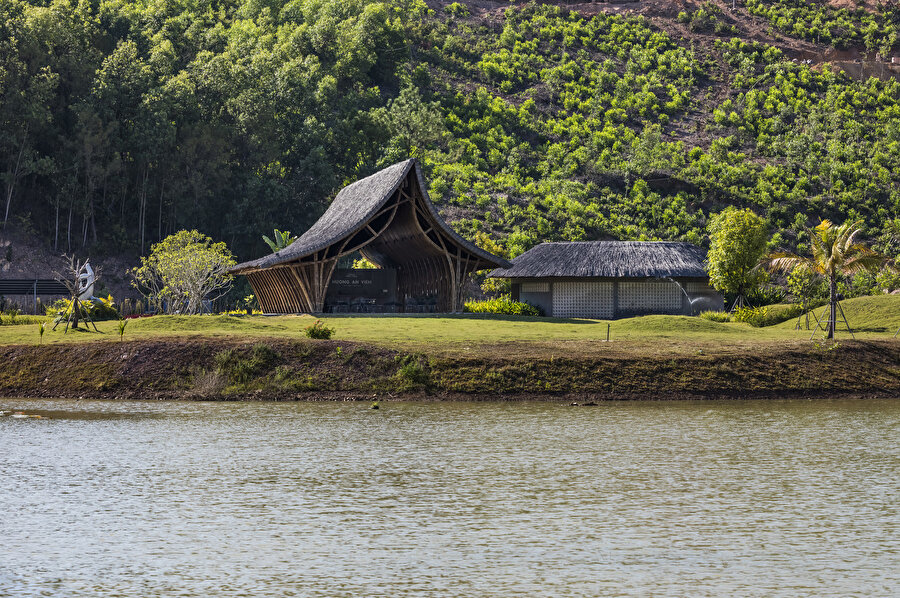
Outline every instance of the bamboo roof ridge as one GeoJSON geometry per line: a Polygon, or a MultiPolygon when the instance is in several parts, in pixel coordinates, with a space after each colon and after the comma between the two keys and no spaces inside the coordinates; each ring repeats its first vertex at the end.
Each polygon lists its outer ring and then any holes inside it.
{"type": "Polygon", "coordinates": [[[704,266],[706,254],[699,246],[684,242],[595,241],[591,242],[551,242],[538,245],[514,259],[510,268],[494,269],[489,276],[496,278],[588,277],[595,278],[704,278],[708,276],[704,266]]]}
{"type": "Polygon", "coordinates": [[[427,190],[419,163],[413,158],[390,166],[341,189],[323,215],[313,226],[286,248],[258,259],[239,264],[232,269],[231,273],[242,273],[267,268],[302,259],[353,235],[367,226],[369,222],[388,202],[413,169],[426,205],[438,228],[466,251],[486,262],[490,266],[508,266],[509,263],[462,238],[440,216],[427,195],[427,190]]]}

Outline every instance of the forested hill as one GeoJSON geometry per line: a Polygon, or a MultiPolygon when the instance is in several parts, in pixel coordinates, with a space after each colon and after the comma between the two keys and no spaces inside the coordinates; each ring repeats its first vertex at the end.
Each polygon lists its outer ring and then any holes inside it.
{"type": "Polygon", "coordinates": [[[197,228],[228,244],[243,259],[265,252],[260,236],[275,227],[301,233],[319,216],[340,186],[410,155],[422,159],[434,201],[463,234],[489,246],[488,235],[513,256],[545,239],[676,239],[704,243],[706,218],[728,205],[749,206],[766,217],[783,245],[795,244],[804,224],[861,217],[873,240],[900,210],[900,69],[887,63],[900,52],[897,7],[779,0],[720,2],[663,1],[563,6],[485,1],[457,3],[355,0],[0,0],[0,214],[16,228],[31,230],[55,250],[137,254],[177,228],[197,228]]]}

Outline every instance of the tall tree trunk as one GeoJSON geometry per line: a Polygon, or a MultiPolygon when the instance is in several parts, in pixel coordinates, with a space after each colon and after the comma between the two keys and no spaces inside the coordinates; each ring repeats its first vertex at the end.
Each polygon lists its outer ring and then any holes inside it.
{"type": "Polygon", "coordinates": [[[837,307],[837,300],[836,279],[834,275],[830,276],[830,319],[827,332],[827,339],[833,339],[835,330],[837,307]]]}
{"type": "Polygon", "coordinates": [[[163,237],[162,223],[163,219],[162,218],[163,213],[164,193],[165,182],[163,179],[160,184],[160,196],[159,200],[158,221],[158,241],[161,241],[163,237]]]}
{"type": "Polygon", "coordinates": [[[67,227],[67,252],[71,250],[71,232],[72,220],[74,205],[74,201],[70,199],[67,227]]]}
{"type": "Polygon", "coordinates": [[[146,190],[149,173],[147,168],[145,168],[140,197],[139,218],[140,242],[142,255],[144,253],[145,241],[145,228],[146,206],[146,197],[147,193],[146,190]]]}
{"type": "Polygon", "coordinates": [[[93,242],[95,246],[98,241],[98,236],[95,216],[93,208],[91,212],[90,222],[93,242]]]}
{"type": "Polygon", "coordinates": [[[60,199],[57,196],[56,200],[55,221],[54,244],[54,251],[58,250],[59,224],[60,199]]]}
{"type": "Polygon", "coordinates": [[[28,131],[28,125],[26,125],[23,136],[23,138],[13,171],[11,172],[6,192],[6,201],[3,228],[5,229],[7,224],[10,207],[16,181],[19,175],[19,170],[27,139],[28,131]]]}

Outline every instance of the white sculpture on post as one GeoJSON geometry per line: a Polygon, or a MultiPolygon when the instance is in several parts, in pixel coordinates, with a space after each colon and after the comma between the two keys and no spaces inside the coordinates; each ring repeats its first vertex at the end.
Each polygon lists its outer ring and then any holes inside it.
{"type": "Polygon", "coordinates": [[[89,300],[93,297],[94,285],[96,278],[93,270],[91,267],[89,262],[85,262],[78,273],[78,296],[81,301],[89,300]]]}

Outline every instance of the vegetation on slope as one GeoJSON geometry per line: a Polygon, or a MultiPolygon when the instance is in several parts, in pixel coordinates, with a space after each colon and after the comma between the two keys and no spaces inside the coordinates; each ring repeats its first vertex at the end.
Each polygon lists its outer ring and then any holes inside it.
{"type": "Polygon", "coordinates": [[[630,343],[585,346],[573,343],[507,343],[479,346],[470,351],[412,351],[361,342],[269,339],[264,343],[239,339],[174,339],[119,343],[73,343],[49,346],[0,346],[0,396],[57,397],[243,399],[271,400],[350,399],[427,395],[458,398],[548,398],[569,395],[580,398],[649,399],[749,397],[783,398],[787,396],[832,397],[842,395],[895,396],[900,389],[900,357],[896,343],[887,340],[845,341],[827,348],[801,341],[718,347],[695,340],[661,349],[657,340],[652,346],[630,343]]]}
{"type": "MultiPolygon", "coordinates": [[[[900,87],[895,79],[857,82],[824,66],[793,63],[778,48],[728,38],[733,27],[713,27],[711,38],[685,39],[667,34],[642,16],[582,15],[555,6],[529,4],[489,11],[462,4],[426,4],[420,0],[160,1],[0,0],[0,171],[4,212],[59,250],[147,251],[149,244],[180,228],[196,228],[228,243],[241,258],[266,252],[259,235],[276,227],[301,232],[319,216],[336,188],[410,154],[422,159],[440,210],[469,238],[488,235],[513,257],[542,240],[614,238],[705,241],[706,218],[730,205],[754,208],[777,234],[774,243],[803,248],[802,230],[822,218],[863,220],[869,237],[878,238],[889,219],[900,217],[900,87]]],[[[894,12],[852,13],[853,28],[841,24],[844,13],[826,10],[830,43],[870,45],[871,22],[888,36],[894,12]]],[[[813,14],[807,3],[748,2],[747,10],[801,10],[813,14]]]]}
{"type": "MultiPolygon", "coordinates": [[[[834,45],[838,48],[846,48],[856,45],[862,45],[868,50],[887,54],[900,43],[900,6],[878,3],[878,11],[871,11],[862,6],[851,9],[834,7],[827,3],[803,0],[746,0],[746,8],[750,13],[764,17],[779,31],[795,37],[834,45]]],[[[864,2],[857,0],[857,5],[864,2]]]]}

